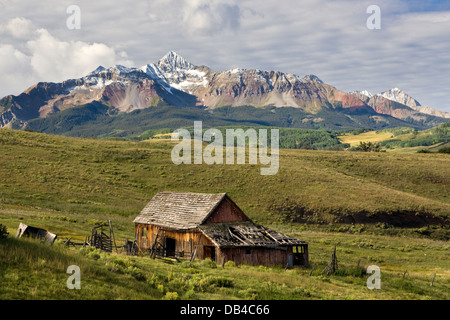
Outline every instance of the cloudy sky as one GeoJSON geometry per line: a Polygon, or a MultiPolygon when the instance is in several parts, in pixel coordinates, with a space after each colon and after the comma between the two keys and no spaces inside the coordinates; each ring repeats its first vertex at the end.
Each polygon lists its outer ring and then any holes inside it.
{"type": "Polygon", "coordinates": [[[140,66],[157,61],[170,50],[174,50],[195,65],[207,65],[217,71],[239,67],[290,72],[298,75],[315,74],[325,82],[345,91],[364,90],[377,93],[396,87],[405,91],[423,104],[450,113],[450,0],[369,0],[209,0],[153,0],[149,1],[129,0],[116,1],[54,0],[39,1],[23,0],[0,0],[0,96],[18,94],[38,81],[60,81],[85,75],[100,65],[107,67],[117,64],[128,66],[140,66]],[[368,29],[367,21],[374,13],[367,13],[367,7],[377,5],[381,11],[381,29],[368,29]],[[68,28],[67,22],[76,22],[73,11],[66,12],[71,5],[80,7],[80,29],[68,28]]]}

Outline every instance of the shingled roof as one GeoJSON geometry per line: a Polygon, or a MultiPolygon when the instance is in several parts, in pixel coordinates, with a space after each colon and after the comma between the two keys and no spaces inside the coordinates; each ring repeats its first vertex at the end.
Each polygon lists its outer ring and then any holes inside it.
{"type": "Polygon", "coordinates": [[[182,230],[193,229],[202,224],[220,203],[227,195],[225,193],[215,194],[193,193],[169,192],[158,192],[153,198],[135,219],[133,223],[157,225],[161,227],[182,230]]]}

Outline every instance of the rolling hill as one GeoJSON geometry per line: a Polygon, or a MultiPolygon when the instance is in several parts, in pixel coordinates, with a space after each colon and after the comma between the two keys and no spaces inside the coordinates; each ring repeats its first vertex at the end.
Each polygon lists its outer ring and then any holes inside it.
{"type": "Polygon", "coordinates": [[[137,214],[149,198],[160,190],[204,192],[228,192],[251,217],[267,221],[273,215],[281,215],[288,219],[310,223],[325,223],[384,222],[399,226],[420,226],[447,223],[450,205],[449,190],[450,168],[447,154],[412,154],[344,152],[297,150],[280,150],[280,169],[277,175],[267,177],[261,176],[259,165],[174,165],[171,160],[171,150],[175,143],[164,140],[151,140],[147,142],[139,142],[70,138],[44,134],[1,129],[0,142],[3,151],[0,157],[0,205],[4,208],[40,208],[62,212],[116,214],[128,216],[137,214]]]}
{"type": "Polygon", "coordinates": [[[431,299],[448,300],[448,252],[450,197],[450,172],[448,154],[334,152],[330,151],[280,150],[280,172],[274,176],[260,176],[259,165],[174,165],[169,157],[174,143],[161,139],[137,142],[66,137],[0,128],[0,224],[8,228],[11,236],[0,240],[0,299],[26,300],[31,299],[107,300],[122,299],[181,299],[185,300],[210,299],[314,300],[327,299],[431,299]],[[83,240],[93,226],[107,219],[112,220],[118,245],[134,237],[133,219],[158,190],[209,192],[226,192],[255,221],[309,242],[311,263],[315,268],[286,270],[282,267],[253,267],[228,263],[223,266],[207,261],[188,261],[154,260],[146,256],[130,257],[121,252],[109,254],[88,248],[64,247],[65,239],[83,240]],[[57,241],[52,247],[34,240],[14,239],[13,235],[20,222],[44,228],[59,235],[57,241]],[[367,290],[366,266],[377,264],[382,269],[382,290],[367,290]],[[67,266],[75,264],[82,268],[82,290],[66,290],[67,266]],[[320,273],[327,264],[334,244],[338,246],[339,270],[329,277],[320,273]]]}

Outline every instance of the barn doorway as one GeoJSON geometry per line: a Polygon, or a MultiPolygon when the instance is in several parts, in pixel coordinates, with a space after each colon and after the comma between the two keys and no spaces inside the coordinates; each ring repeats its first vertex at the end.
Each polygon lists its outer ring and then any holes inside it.
{"type": "Polygon", "coordinates": [[[204,246],[204,258],[206,259],[210,259],[214,262],[216,262],[215,246],[204,246]]]}
{"type": "Polygon", "coordinates": [[[175,255],[176,244],[176,240],[172,238],[166,238],[165,241],[165,249],[166,257],[174,257],[175,255]]]}

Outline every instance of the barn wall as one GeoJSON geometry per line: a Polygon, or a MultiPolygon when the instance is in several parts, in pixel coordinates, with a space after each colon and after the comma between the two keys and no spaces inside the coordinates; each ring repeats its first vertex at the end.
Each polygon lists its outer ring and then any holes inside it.
{"type": "MultiPolygon", "coordinates": [[[[196,255],[196,259],[204,259],[204,246],[215,246],[212,242],[196,230],[180,231],[174,230],[172,231],[165,231],[165,237],[175,239],[176,243],[175,251],[180,252],[184,251],[185,257],[189,258],[194,251],[198,243],[196,255]],[[200,235],[202,235],[200,241],[199,240],[200,235]]],[[[137,232],[139,226],[138,244],[141,249],[150,249],[154,242],[156,237],[157,233],[159,227],[152,225],[142,225],[136,224],[135,231],[137,232]]]]}
{"type": "MultiPolygon", "coordinates": [[[[176,243],[175,251],[180,252],[184,252],[184,258],[190,259],[198,243],[195,259],[205,259],[210,257],[205,255],[205,246],[214,247],[215,257],[215,261],[218,263],[229,261],[233,261],[238,264],[257,265],[287,265],[289,256],[293,254],[292,248],[288,247],[284,250],[272,248],[226,248],[220,249],[216,247],[213,242],[197,230],[181,231],[174,230],[165,232],[165,236],[169,238],[175,239],[176,243]]],[[[135,225],[136,233],[139,226],[138,244],[142,250],[151,248],[157,234],[158,226],[148,225],[135,225]]],[[[309,247],[305,246],[303,255],[305,265],[309,265],[308,248],[309,247]]]]}
{"type": "Polygon", "coordinates": [[[249,221],[249,218],[243,213],[241,209],[226,197],[225,197],[219,205],[206,221],[205,224],[212,223],[225,223],[238,222],[249,221]]]}
{"type": "Polygon", "coordinates": [[[219,258],[221,263],[225,258],[225,261],[233,261],[238,264],[259,265],[264,265],[268,266],[273,265],[286,265],[288,261],[288,256],[292,254],[292,249],[291,251],[289,247],[287,250],[283,250],[266,248],[252,248],[248,249],[244,248],[225,248],[220,250],[220,256],[219,258]]]}

